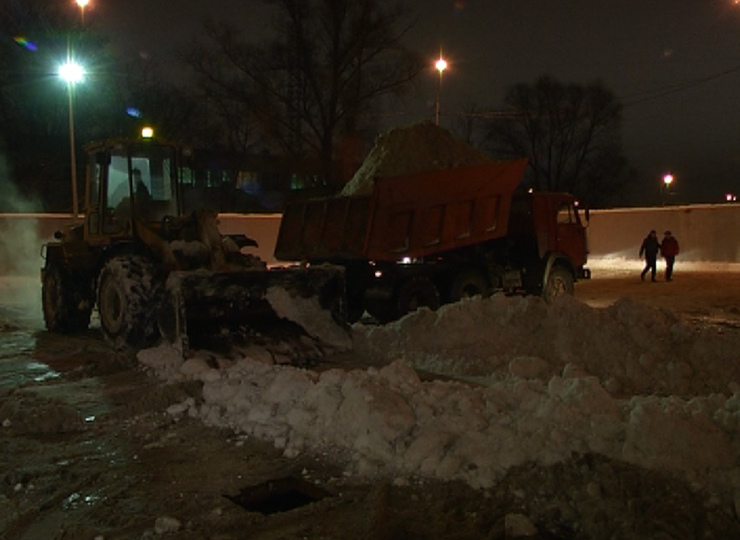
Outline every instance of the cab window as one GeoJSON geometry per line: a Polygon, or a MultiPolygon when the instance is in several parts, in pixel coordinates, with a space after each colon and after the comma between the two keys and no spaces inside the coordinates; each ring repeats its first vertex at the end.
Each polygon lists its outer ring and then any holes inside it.
{"type": "Polygon", "coordinates": [[[575,215],[575,209],[572,204],[564,203],[559,206],[557,214],[557,224],[573,224],[577,223],[577,219],[575,215]]]}

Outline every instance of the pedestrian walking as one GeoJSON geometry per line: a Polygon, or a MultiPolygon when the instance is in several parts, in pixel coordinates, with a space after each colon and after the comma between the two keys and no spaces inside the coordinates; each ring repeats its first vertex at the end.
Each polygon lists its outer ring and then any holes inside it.
{"type": "Polygon", "coordinates": [[[651,281],[656,282],[657,258],[660,248],[660,243],[657,237],[657,232],[652,229],[642,242],[639,253],[639,258],[645,257],[645,266],[641,273],[641,278],[644,282],[648,270],[651,274],[651,281]]]}
{"type": "Polygon", "coordinates": [[[670,230],[666,230],[660,246],[660,251],[666,262],[666,268],[665,275],[666,281],[672,281],[673,270],[676,256],[679,254],[679,244],[676,238],[672,235],[670,230]]]}

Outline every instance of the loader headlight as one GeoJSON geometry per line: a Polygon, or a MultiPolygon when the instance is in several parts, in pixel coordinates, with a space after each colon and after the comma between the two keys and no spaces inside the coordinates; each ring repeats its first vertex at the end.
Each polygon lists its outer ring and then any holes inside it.
{"type": "Polygon", "coordinates": [[[381,278],[383,276],[383,272],[379,270],[376,270],[374,273],[375,278],[381,278]]]}

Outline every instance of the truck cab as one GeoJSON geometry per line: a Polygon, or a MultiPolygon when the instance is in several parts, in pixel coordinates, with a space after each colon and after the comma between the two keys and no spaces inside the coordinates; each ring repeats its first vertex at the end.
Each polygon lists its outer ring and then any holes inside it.
{"type": "Polygon", "coordinates": [[[521,269],[522,287],[529,293],[540,294],[549,302],[561,294],[572,294],[575,281],[590,278],[590,272],[586,267],[588,251],[586,230],[587,220],[587,213],[580,212],[575,199],[572,195],[565,193],[532,192],[513,197],[509,225],[509,244],[512,251],[510,258],[516,268],[521,269]]]}

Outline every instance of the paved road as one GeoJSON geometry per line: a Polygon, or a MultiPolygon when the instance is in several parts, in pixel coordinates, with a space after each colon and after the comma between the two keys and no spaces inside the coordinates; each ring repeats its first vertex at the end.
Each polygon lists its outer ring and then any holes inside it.
{"type": "Polygon", "coordinates": [[[711,322],[725,322],[729,326],[740,326],[740,272],[698,271],[682,271],[678,265],[673,281],[667,283],[660,273],[657,282],[641,281],[638,270],[625,270],[596,273],[593,280],[577,282],[575,298],[595,307],[603,307],[611,304],[621,298],[628,297],[636,301],[656,307],[673,311],[689,319],[711,322]]]}

